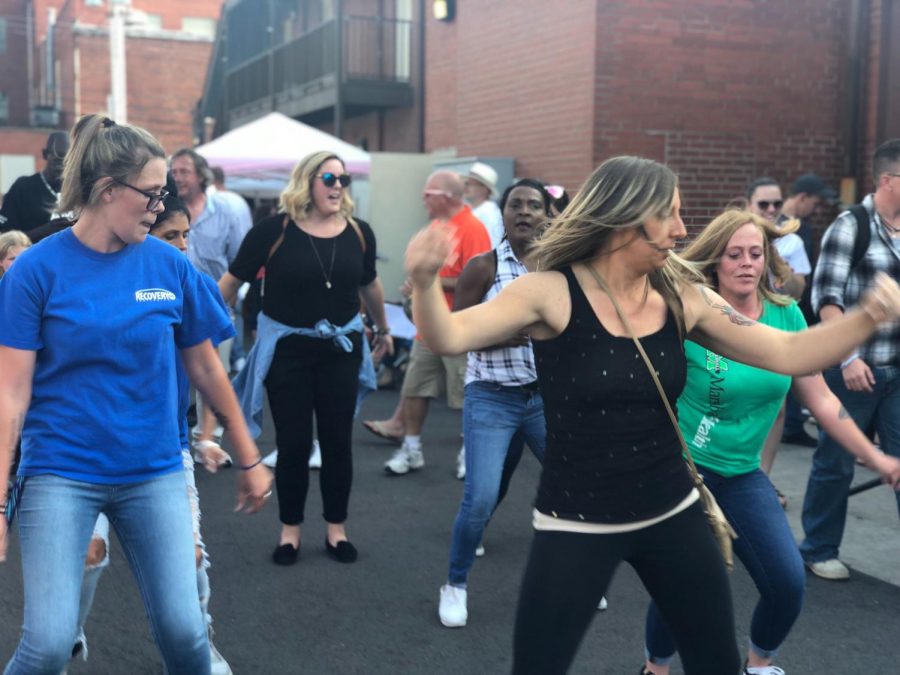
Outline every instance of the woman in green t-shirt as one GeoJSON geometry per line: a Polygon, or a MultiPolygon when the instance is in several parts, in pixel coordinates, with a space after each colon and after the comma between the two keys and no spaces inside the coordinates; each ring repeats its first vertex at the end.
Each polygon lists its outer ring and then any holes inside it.
{"type": "MultiPolygon", "coordinates": [[[[897,489],[900,485],[900,461],[877,450],[849,417],[820,374],[792,378],[733,361],[686,340],[687,382],[678,402],[679,425],[699,470],[739,536],[733,547],[762,594],[752,617],[746,675],[781,675],[785,672],[771,663],[801,610],[805,582],[803,564],[775,490],[760,468],[760,455],[769,431],[789,389],[811,410],[821,427],[897,489]]],[[[709,285],[740,313],[754,320],[789,332],[806,329],[805,321],[794,300],[773,291],[773,281],[783,280],[791,272],[770,243],[781,234],[771,223],[748,212],[729,210],[712,221],[682,256],[698,265],[709,285]]],[[[677,647],[654,603],[648,609],[646,632],[647,659],[643,673],[666,675],[677,647]]]]}

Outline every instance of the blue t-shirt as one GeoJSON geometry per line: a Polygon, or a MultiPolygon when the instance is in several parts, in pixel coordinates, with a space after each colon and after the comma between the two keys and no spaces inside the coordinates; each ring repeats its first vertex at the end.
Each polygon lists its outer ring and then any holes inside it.
{"type": "MultiPolygon", "coordinates": [[[[176,374],[178,390],[178,414],[179,436],[181,447],[185,449],[190,448],[189,433],[187,418],[187,412],[190,405],[190,382],[179,353],[176,360],[176,374]]],[[[232,322],[228,319],[229,313],[215,280],[207,274],[200,272],[201,279],[209,291],[217,301],[223,313],[224,321],[217,332],[211,335],[212,345],[217,346],[222,342],[236,335],[232,322]]]]}
{"type": "Polygon", "coordinates": [[[90,483],[112,484],[141,481],[181,469],[176,350],[194,346],[218,334],[223,322],[222,309],[202,277],[179,250],[153,237],[110,254],[99,253],[82,244],[69,228],[26,250],[0,282],[0,345],[37,352],[31,398],[22,434],[22,456],[18,473],[25,476],[50,473],[90,483]]]}

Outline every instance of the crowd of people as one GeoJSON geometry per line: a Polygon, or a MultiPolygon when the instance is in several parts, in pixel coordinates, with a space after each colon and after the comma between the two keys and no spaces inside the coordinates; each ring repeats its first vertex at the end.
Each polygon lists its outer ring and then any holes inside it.
{"type": "MultiPolygon", "coordinates": [[[[437,170],[425,182],[422,197],[431,222],[410,241],[406,255],[408,309],[417,329],[398,405],[390,419],[363,421],[365,429],[398,445],[384,469],[399,476],[425,467],[422,434],[431,401],[445,394],[450,408],[462,410],[457,477],[465,481],[449,547],[449,570],[438,594],[438,620],[449,629],[467,626],[469,580],[487,528],[527,445],[542,466],[532,517],[534,533],[513,622],[513,673],[566,673],[619,564],[632,566],[650,595],[641,675],[666,675],[677,652],[688,675],[784,675],[774,660],[802,609],[805,567],[826,580],[850,577],[838,554],[855,460],[867,465],[895,490],[900,489],[900,286],[900,138],[880,145],[873,158],[874,193],[840,215],[826,232],[816,261],[808,217],[837,196],[814,174],[798,177],[784,200],[779,183],[764,176],[749,184],[745,199],[716,216],[688,246],[677,175],[660,162],[625,155],[603,161],[573,196],[534,177],[517,179],[499,195],[497,171],[477,161],[466,175],[437,170]],[[726,561],[708,522],[707,488],[735,531],[734,551],[760,591],[745,655],[738,646],[726,561]],[[805,540],[797,547],[784,515],[785,501],[767,476],[781,441],[817,445],[802,511],[805,540]],[[820,429],[817,441],[803,429],[809,417],[820,429]]],[[[212,641],[209,576],[193,467],[238,470],[238,508],[256,512],[275,491],[281,528],[270,559],[283,567],[299,562],[311,466],[320,468],[326,555],[340,563],[356,563],[359,554],[347,531],[353,475],[352,431],[363,395],[376,387],[373,364],[395,351],[377,262],[377,230],[354,213],[351,174],[339,155],[317,151],[299,160],[273,214],[258,219],[196,150],[182,148],[169,155],[146,130],[90,114],[47,140],[44,170],[15,182],[0,212],[0,477],[8,519],[0,519],[0,559],[5,558],[11,520],[17,517],[26,605],[21,639],[4,672],[59,674],[75,655],[88,656],[85,626],[115,531],[135,576],[167,673],[231,673],[212,641]],[[257,289],[252,347],[245,356],[236,337],[234,303],[245,284],[257,289]],[[267,398],[275,431],[274,478],[256,446],[267,398]],[[191,398],[197,402],[197,425],[187,423],[191,398]]]]}

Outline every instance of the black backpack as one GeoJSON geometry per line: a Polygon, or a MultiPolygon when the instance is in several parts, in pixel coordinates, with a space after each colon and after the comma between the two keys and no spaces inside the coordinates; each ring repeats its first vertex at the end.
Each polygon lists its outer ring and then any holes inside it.
{"type": "MultiPolygon", "coordinates": [[[[871,231],[868,212],[864,206],[860,204],[852,205],[848,210],[854,217],[856,224],[856,232],[850,267],[851,273],[863,260],[871,242],[871,231]]],[[[799,305],[809,326],[819,323],[819,316],[812,310],[811,299],[811,291],[813,274],[811,271],[799,305]]]]}

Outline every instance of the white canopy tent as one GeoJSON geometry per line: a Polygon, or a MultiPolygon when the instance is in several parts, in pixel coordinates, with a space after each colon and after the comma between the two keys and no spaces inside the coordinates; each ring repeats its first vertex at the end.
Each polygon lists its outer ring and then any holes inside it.
{"type": "Polygon", "coordinates": [[[368,176],[371,162],[369,153],[336,137],[277,112],[273,112],[237,128],[196,149],[213,166],[219,166],[224,170],[228,188],[249,197],[276,197],[285,186],[293,169],[299,160],[308,154],[322,150],[332,151],[343,160],[347,169],[361,185],[354,185],[353,195],[356,202],[367,201],[367,182],[364,178],[368,176]]]}

